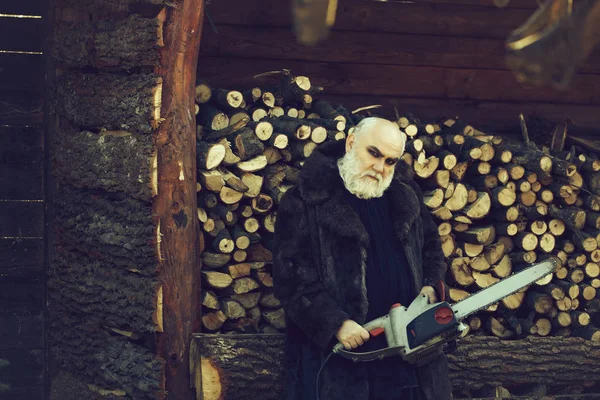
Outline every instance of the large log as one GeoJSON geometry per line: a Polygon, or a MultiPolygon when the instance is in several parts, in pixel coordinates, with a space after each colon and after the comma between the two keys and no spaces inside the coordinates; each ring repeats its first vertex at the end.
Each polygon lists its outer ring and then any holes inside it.
{"type": "MultiPolygon", "coordinates": [[[[547,337],[529,337],[518,340],[504,340],[486,336],[474,337],[459,338],[457,349],[448,355],[450,375],[454,388],[458,390],[476,390],[488,385],[495,386],[506,386],[539,383],[551,385],[565,385],[595,382],[600,369],[596,361],[600,355],[600,343],[579,338],[547,337]]],[[[225,398],[234,400],[247,398],[255,393],[266,399],[280,399],[283,388],[283,365],[284,334],[234,335],[195,334],[193,341],[192,363],[197,393],[203,393],[205,400],[225,398]]]]}
{"type": "Polygon", "coordinates": [[[164,398],[164,378],[165,360],[155,355],[151,349],[138,345],[125,336],[117,334],[113,331],[109,332],[92,320],[86,320],[83,316],[65,310],[58,304],[53,309],[48,320],[50,325],[48,338],[49,344],[53,350],[53,358],[57,365],[64,369],[76,374],[78,380],[106,388],[116,388],[133,398],[164,398]],[[127,364],[136,368],[123,368],[127,364]]]}
{"type": "MultiPolygon", "coordinates": [[[[57,78],[55,93],[57,113],[82,129],[106,130],[122,130],[139,133],[150,133],[157,127],[161,116],[161,96],[163,89],[163,78],[154,74],[141,74],[128,76],[88,74],[76,72],[68,72],[57,78]],[[132,105],[134,105],[136,112],[132,112],[132,105]]],[[[194,109],[192,104],[189,109],[194,109]]]]}
{"type": "Polygon", "coordinates": [[[198,394],[205,400],[258,398],[263,399],[280,399],[283,392],[284,379],[283,356],[284,336],[280,334],[264,334],[226,335],[196,334],[193,339],[190,360],[192,367],[193,384],[198,394]]]}
{"type": "Polygon", "coordinates": [[[99,261],[85,254],[57,246],[52,262],[53,268],[48,282],[49,298],[53,304],[62,304],[62,308],[74,314],[80,315],[84,320],[94,321],[105,326],[118,329],[131,328],[140,333],[154,333],[162,322],[157,320],[157,298],[159,283],[156,274],[149,276],[145,276],[115,265],[109,261],[99,261]]]}
{"type": "Polygon", "coordinates": [[[88,22],[64,22],[56,24],[52,44],[52,55],[58,65],[77,68],[90,67],[97,68],[126,69],[143,66],[153,67],[158,65],[158,55],[157,48],[163,45],[162,30],[162,21],[157,18],[144,18],[136,13],[125,19],[108,19],[92,23],[88,22]]]}
{"type": "Polygon", "coordinates": [[[143,202],[129,198],[121,194],[103,195],[86,192],[66,186],[60,185],[54,201],[55,211],[55,230],[61,244],[69,248],[75,248],[95,259],[111,263],[117,266],[131,269],[146,276],[153,276],[156,272],[158,265],[153,247],[149,244],[156,242],[156,229],[153,225],[151,206],[143,202]]]}
{"type": "Polygon", "coordinates": [[[108,131],[97,134],[88,131],[80,132],[57,132],[52,136],[54,141],[53,145],[55,150],[51,155],[52,168],[58,181],[68,183],[78,188],[95,189],[102,189],[108,192],[122,192],[134,198],[150,202],[156,189],[156,172],[154,168],[155,155],[153,145],[150,137],[120,131],[108,131]]]}

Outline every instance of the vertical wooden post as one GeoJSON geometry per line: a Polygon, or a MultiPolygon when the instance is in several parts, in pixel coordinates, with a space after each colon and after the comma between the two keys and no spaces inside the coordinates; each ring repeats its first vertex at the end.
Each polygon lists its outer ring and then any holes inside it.
{"type": "Polygon", "coordinates": [[[199,277],[196,184],[196,131],[194,111],[194,98],[196,73],[204,10],[204,0],[173,0],[161,13],[164,23],[164,47],[160,49],[161,58],[159,72],[163,80],[161,121],[155,136],[158,158],[158,193],[153,204],[153,212],[156,219],[158,256],[160,260],[160,275],[163,291],[164,332],[160,335],[158,354],[166,359],[166,390],[168,399],[191,399],[196,397],[190,388],[188,355],[190,340],[199,320],[199,277]]]}

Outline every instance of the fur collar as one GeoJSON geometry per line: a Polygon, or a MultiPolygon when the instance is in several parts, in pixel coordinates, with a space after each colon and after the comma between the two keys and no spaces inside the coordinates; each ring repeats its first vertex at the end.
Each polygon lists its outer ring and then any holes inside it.
{"type": "MultiPolygon", "coordinates": [[[[336,141],[324,144],[318,147],[306,161],[299,175],[299,191],[305,202],[311,205],[321,205],[319,216],[320,223],[325,227],[341,236],[354,238],[359,241],[361,245],[367,246],[369,238],[359,217],[344,199],[345,188],[338,169],[337,160],[345,154],[345,141],[336,141]]],[[[402,241],[420,211],[420,201],[411,186],[413,175],[412,168],[401,160],[396,167],[394,178],[388,190],[394,210],[393,220],[396,233],[402,241]]]]}

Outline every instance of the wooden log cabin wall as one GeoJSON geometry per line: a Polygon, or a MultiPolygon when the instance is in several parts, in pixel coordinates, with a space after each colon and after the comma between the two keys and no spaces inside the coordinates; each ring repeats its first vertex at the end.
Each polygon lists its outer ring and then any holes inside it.
{"type": "Polygon", "coordinates": [[[44,399],[48,381],[46,371],[47,362],[45,341],[46,327],[44,291],[46,265],[45,248],[45,218],[46,198],[44,194],[44,117],[45,79],[44,75],[45,53],[44,42],[47,11],[43,1],[25,0],[17,2],[1,2],[0,7],[0,399],[44,399]]]}
{"type": "MultiPolygon", "coordinates": [[[[352,0],[340,3],[337,26],[327,43],[312,49],[293,44],[288,2],[210,2],[209,14],[219,33],[215,33],[210,22],[194,27],[192,23],[202,21],[202,1],[142,1],[56,0],[52,53],[57,77],[52,89],[52,134],[50,144],[51,191],[54,207],[48,298],[51,354],[56,369],[51,392],[55,399],[112,396],[135,398],[191,398],[190,382],[205,399],[277,398],[281,389],[281,331],[285,329],[282,309],[272,294],[268,244],[280,195],[294,179],[303,159],[321,141],[338,139],[348,131],[338,125],[310,130],[310,145],[295,138],[307,132],[277,127],[274,131],[242,119],[228,126],[232,118],[206,115],[201,92],[197,92],[199,119],[227,129],[214,135],[236,135],[232,148],[207,139],[212,127],[199,129],[197,146],[193,133],[193,71],[195,51],[178,58],[181,43],[201,49],[196,76],[216,88],[238,89],[258,86],[253,75],[289,67],[295,75],[310,76],[315,98],[343,104],[349,109],[371,104],[384,104],[387,116],[394,119],[394,106],[404,115],[414,114],[424,120],[457,115],[485,133],[520,133],[518,114],[539,113],[555,124],[571,119],[571,128],[582,137],[594,132],[595,89],[598,67],[593,58],[585,65],[569,93],[519,86],[502,65],[502,38],[532,13],[536,1],[518,0],[501,10],[474,0],[397,3],[352,0]],[[223,332],[246,332],[245,336],[197,334],[188,364],[187,342],[192,332],[223,332]],[[245,124],[258,139],[237,131],[245,124]],[[279,153],[286,162],[284,169],[274,163],[279,153]],[[196,252],[202,249],[202,275],[196,252]],[[199,299],[198,283],[202,276],[204,289],[199,299]],[[198,319],[201,303],[206,313],[198,319]],[[266,334],[253,337],[252,329],[266,334]],[[195,183],[197,162],[199,183],[195,183]]],[[[579,380],[573,392],[595,382],[598,342],[574,338],[564,339],[558,349],[554,338],[543,337],[506,341],[488,337],[463,339],[461,349],[451,357],[456,385],[480,390],[483,382],[498,384],[555,383],[565,386],[579,380]],[[526,364],[516,375],[508,354],[519,353],[526,346],[549,363],[560,363],[559,374],[526,364]],[[507,359],[481,362],[504,350],[507,359]],[[579,353],[577,365],[569,364],[566,354],[579,353]],[[502,360],[509,367],[497,371],[502,360]]],[[[433,186],[429,205],[441,200],[448,211],[466,200],[477,212],[510,202],[511,194],[498,190],[486,197],[486,181],[479,188],[463,185],[452,175],[452,188],[433,186]]],[[[467,151],[455,155],[457,165],[466,157],[488,157],[495,142],[475,146],[461,124],[438,127],[470,141],[467,151]]],[[[479,260],[495,265],[505,259],[508,242],[494,241],[479,260]]],[[[487,245],[493,232],[488,225],[476,223],[483,230],[463,235],[485,243],[470,243],[469,253],[487,245]]],[[[495,332],[515,333],[516,327],[508,318],[497,318],[495,332]]],[[[557,294],[531,300],[558,311],[557,294]]],[[[439,169],[450,171],[451,158],[436,154],[439,169]]],[[[482,286],[498,277],[479,270],[482,286]]],[[[430,155],[432,145],[420,132],[417,138],[430,155]]],[[[420,161],[415,139],[409,156],[420,161]]],[[[262,102],[274,103],[264,111],[273,113],[275,99],[261,97],[262,102]]],[[[308,80],[289,81],[305,91],[308,80]]],[[[581,224],[581,214],[574,213],[574,224],[581,224]]],[[[545,320],[566,323],[557,315],[545,320]]],[[[420,172],[428,174],[435,160],[420,172]]],[[[215,99],[228,108],[215,90],[215,99]]],[[[249,105],[255,99],[244,92],[249,105]]],[[[225,102],[241,100],[231,95],[225,102]]],[[[465,245],[454,245],[465,254],[465,245]]]]}

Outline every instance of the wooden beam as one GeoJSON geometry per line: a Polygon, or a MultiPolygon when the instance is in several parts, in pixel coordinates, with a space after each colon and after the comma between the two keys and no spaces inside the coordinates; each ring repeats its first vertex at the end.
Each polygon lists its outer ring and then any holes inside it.
{"type": "MultiPolygon", "coordinates": [[[[305,46],[298,44],[291,29],[283,27],[220,24],[218,33],[206,25],[200,52],[200,56],[234,57],[282,60],[301,60],[310,61],[399,65],[480,69],[494,69],[507,70],[503,38],[463,37],[447,35],[439,36],[415,32],[399,33],[350,30],[346,31],[336,30],[331,32],[329,38],[315,46],[305,46]]],[[[589,60],[579,68],[578,73],[600,73],[600,52],[592,54],[589,60]]]]}
{"type": "MultiPolygon", "coordinates": [[[[579,384],[583,382],[595,382],[600,369],[597,359],[600,355],[600,343],[577,338],[559,337],[530,337],[519,340],[502,340],[496,337],[480,336],[469,336],[459,340],[457,350],[448,355],[451,381],[456,389],[467,390],[479,389],[488,384],[494,386],[505,386],[538,383],[553,385],[579,384]]],[[[228,335],[196,334],[194,338],[196,353],[192,362],[204,378],[201,388],[205,400],[225,398],[229,400],[246,399],[252,391],[268,388],[260,398],[277,399],[281,397],[284,353],[284,334],[232,334],[228,335]],[[252,353],[255,357],[246,357],[252,353]]]]}
{"type": "MultiPolygon", "coordinates": [[[[471,0],[463,2],[449,0],[432,2],[424,1],[402,2],[388,2],[357,0],[349,0],[339,3],[334,30],[342,30],[423,34],[505,38],[508,34],[531,16],[533,10],[508,7],[503,9],[495,8],[492,0],[487,1],[471,0]],[[474,3],[480,5],[486,3],[490,6],[475,7],[474,3]]],[[[210,4],[210,16],[218,27],[225,24],[262,26],[277,26],[287,28],[292,27],[292,15],[290,3],[276,0],[264,0],[258,8],[254,2],[237,1],[234,8],[227,2],[214,2],[210,4]]]]}
{"type": "Polygon", "coordinates": [[[161,55],[158,73],[162,78],[163,84],[161,117],[162,121],[154,137],[158,152],[158,192],[153,205],[153,213],[160,237],[159,255],[163,298],[164,333],[159,335],[158,354],[166,360],[166,389],[170,398],[195,399],[194,391],[190,389],[189,374],[189,346],[192,333],[199,328],[200,314],[199,289],[200,267],[198,252],[198,227],[196,191],[196,121],[193,113],[197,66],[204,11],[204,0],[175,0],[171,7],[166,7],[159,17],[164,20],[164,47],[159,50],[161,55]]]}

